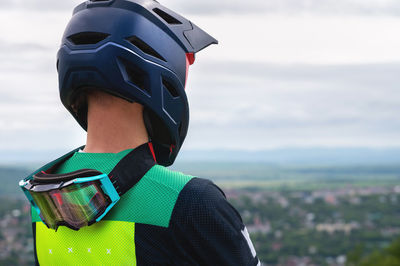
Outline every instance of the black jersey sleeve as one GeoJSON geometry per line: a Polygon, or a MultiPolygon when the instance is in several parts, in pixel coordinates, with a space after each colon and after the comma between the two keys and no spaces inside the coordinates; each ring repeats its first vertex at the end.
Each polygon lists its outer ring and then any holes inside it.
{"type": "Polygon", "coordinates": [[[205,179],[193,178],[185,187],[181,192],[175,207],[170,226],[173,227],[176,236],[180,239],[186,254],[200,265],[259,265],[259,261],[246,229],[238,212],[227,200],[222,190],[210,181],[205,179]]]}

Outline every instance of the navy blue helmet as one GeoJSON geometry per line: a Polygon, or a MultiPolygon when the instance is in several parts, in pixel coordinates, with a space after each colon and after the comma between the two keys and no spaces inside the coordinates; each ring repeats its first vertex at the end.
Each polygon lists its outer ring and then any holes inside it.
{"type": "Polygon", "coordinates": [[[188,20],[152,0],[89,0],[76,7],[62,39],[62,44],[57,55],[57,66],[59,77],[59,86],[61,101],[82,127],[87,131],[87,102],[77,105],[76,101],[90,88],[95,88],[122,98],[128,101],[140,103],[144,106],[144,121],[152,142],[158,163],[165,166],[171,165],[175,159],[187,134],[189,118],[189,111],[185,88],[187,78],[188,68],[194,61],[195,53],[212,44],[219,42],[188,20]]]}

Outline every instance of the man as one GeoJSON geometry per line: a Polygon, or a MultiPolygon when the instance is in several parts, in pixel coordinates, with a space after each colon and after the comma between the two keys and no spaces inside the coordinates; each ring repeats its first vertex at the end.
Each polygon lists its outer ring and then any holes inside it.
{"type": "Polygon", "coordinates": [[[238,213],[227,201],[222,191],[210,181],[171,171],[164,167],[173,163],[185,138],[188,126],[188,105],[184,89],[186,84],[188,66],[194,62],[194,54],[209,45],[218,42],[189,21],[152,0],[91,0],[78,6],[65,32],[57,61],[61,99],[64,105],[87,132],[86,145],[69,153],[34,172],[21,185],[33,205],[32,216],[36,261],[39,265],[255,265],[259,263],[246,229],[238,213]]]}

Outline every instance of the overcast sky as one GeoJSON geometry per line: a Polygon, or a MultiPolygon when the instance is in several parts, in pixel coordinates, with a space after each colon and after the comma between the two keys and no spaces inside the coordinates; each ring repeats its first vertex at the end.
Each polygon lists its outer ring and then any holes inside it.
{"type": "MultiPolygon", "coordinates": [[[[400,0],[250,0],[244,1],[226,0],[214,1],[163,0],[162,4],[185,16],[217,38],[221,45],[211,47],[198,54],[196,64],[192,66],[189,75],[188,91],[191,110],[191,119],[189,132],[184,148],[189,150],[217,148],[226,149],[262,149],[286,147],[400,147],[400,92],[399,88],[400,80],[400,0]]],[[[0,152],[25,149],[32,150],[47,149],[64,151],[85,143],[85,134],[59,102],[55,58],[63,31],[71,15],[72,9],[79,1],[30,0],[0,1],[0,152]]]]}

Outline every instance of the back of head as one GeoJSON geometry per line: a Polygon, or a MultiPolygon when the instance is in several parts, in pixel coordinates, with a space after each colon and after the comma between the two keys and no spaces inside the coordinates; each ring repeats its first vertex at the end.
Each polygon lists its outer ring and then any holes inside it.
{"type": "Polygon", "coordinates": [[[154,0],[91,0],[83,3],[75,8],[73,16],[66,29],[62,41],[62,45],[57,56],[57,67],[59,75],[59,82],[60,96],[64,105],[83,128],[87,130],[87,102],[84,97],[87,88],[95,88],[121,98],[130,102],[137,102],[144,106],[144,121],[153,145],[159,163],[166,166],[171,165],[174,161],[186,136],[189,119],[188,101],[185,92],[188,66],[194,62],[194,54],[217,41],[188,20],[164,7],[154,0]],[[74,106],[78,98],[82,99],[78,105],[74,106]]]}

